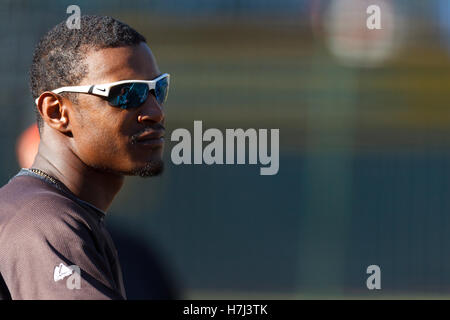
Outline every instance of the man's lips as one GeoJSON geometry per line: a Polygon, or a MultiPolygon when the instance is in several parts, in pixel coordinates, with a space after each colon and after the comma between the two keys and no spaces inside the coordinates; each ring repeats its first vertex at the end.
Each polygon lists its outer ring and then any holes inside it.
{"type": "Polygon", "coordinates": [[[135,138],[136,142],[143,142],[151,140],[162,140],[164,136],[164,131],[162,130],[151,130],[147,131],[135,138]]]}
{"type": "Polygon", "coordinates": [[[162,147],[164,143],[164,130],[156,130],[150,129],[138,135],[133,136],[132,139],[132,143],[135,144],[142,146],[147,146],[151,148],[160,147],[162,147]]]}

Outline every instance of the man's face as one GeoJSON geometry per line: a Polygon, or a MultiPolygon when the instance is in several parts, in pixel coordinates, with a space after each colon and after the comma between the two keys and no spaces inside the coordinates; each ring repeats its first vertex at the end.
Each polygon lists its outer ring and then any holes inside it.
{"type": "MultiPolygon", "coordinates": [[[[163,168],[162,156],[163,148],[163,139],[156,139],[160,134],[164,134],[164,113],[162,107],[156,100],[153,94],[149,93],[147,100],[139,108],[125,109],[110,106],[106,100],[97,96],[85,94],[78,94],[77,104],[73,104],[73,115],[71,121],[73,147],[76,154],[86,165],[104,171],[127,175],[133,175],[150,176],[159,174],[163,168]],[[154,139],[146,141],[135,141],[143,132],[150,133],[154,139]]],[[[108,83],[123,80],[152,80],[161,74],[151,51],[145,43],[140,43],[140,45],[115,48],[109,48],[96,51],[92,50],[88,52],[85,62],[88,68],[88,73],[79,85],[88,85],[108,83]]]]}

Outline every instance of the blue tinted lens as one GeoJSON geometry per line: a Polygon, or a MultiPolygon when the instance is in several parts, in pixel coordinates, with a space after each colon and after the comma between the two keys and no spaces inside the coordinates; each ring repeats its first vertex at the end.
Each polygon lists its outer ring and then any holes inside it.
{"type": "Polygon", "coordinates": [[[161,105],[166,101],[168,94],[168,82],[167,78],[164,78],[156,82],[154,93],[156,99],[159,104],[161,105]]]}
{"type": "Polygon", "coordinates": [[[148,94],[148,85],[144,83],[128,83],[120,85],[111,88],[109,95],[107,99],[110,105],[120,107],[123,109],[135,108],[140,106],[146,101],[148,94]]]}

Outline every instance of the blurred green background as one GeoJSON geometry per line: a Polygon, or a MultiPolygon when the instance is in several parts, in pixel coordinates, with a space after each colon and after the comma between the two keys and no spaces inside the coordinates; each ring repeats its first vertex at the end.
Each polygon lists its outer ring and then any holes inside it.
{"type": "Polygon", "coordinates": [[[151,179],[129,178],[109,211],[109,224],[156,248],[167,270],[184,298],[329,298],[449,297],[450,291],[450,110],[448,106],[450,99],[450,8],[447,0],[415,1],[348,0],[308,1],[297,0],[263,1],[242,0],[180,1],[2,1],[0,5],[0,114],[3,120],[1,128],[0,180],[3,184],[18,171],[15,148],[17,137],[34,121],[33,104],[28,88],[28,71],[34,46],[42,35],[57,23],[67,19],[66,8],[73,3],[79,5],[83,14],[110,15],[131,25],[146,37],[162,71],[172,75],[169,99],[166,108],[168,133],[179,127],[193,131],[193,120],[203,120],[203,128],[280,128],[280,170],[276,176],[259,176],[259,165],[172,165],[170,158],[171,142],[167,141],[165,156],[167,165],[163,176],[151,179]],[[365,9],[370,3],[381,6],[382,30],[367,31],[365,9]],[[382,289],[375,292],[366,288],[366,267],[373,264],[380,265],[382,289]]]}

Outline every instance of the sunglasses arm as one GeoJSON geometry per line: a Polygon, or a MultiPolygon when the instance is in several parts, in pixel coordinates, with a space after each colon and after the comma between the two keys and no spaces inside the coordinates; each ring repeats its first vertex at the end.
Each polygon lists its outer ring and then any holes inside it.
{"type": "MultiPolygon", "coordinates": [[[[110,87],[111,86],[100,86],[93,85],[89,86],[73,86],[63,87],[53,90],[52,92],[57,94],[65,92],[76,93],[88,93],[106,97],[109,95],[110,87]]],[[[35,101],[36,104],[38,104],[39,97],[35,101]]]]}

